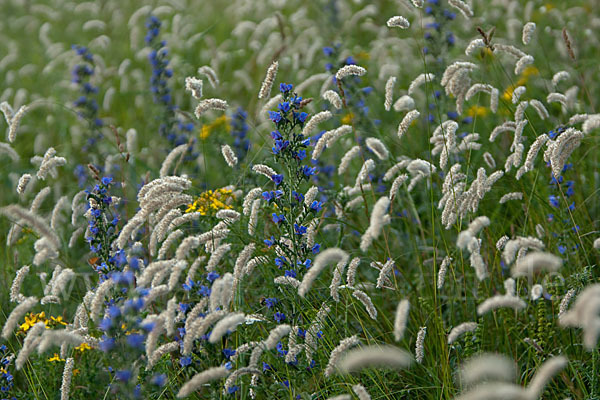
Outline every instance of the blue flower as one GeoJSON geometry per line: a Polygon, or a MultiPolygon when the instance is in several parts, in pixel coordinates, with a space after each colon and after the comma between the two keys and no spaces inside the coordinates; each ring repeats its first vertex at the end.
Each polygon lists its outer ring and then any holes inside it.
{"type": "Polygon", "coordinates": [[[202,296],[206,297],[210,296],[211,292],[211,288],[205,285],[201,285],[197,293],[202,296]]]}
{"type": "Polygon", "coordinates": [[[112,321],[110,318],[103,318],[97,327],[101,330],[105,332],[107,331],[113,326],[112,321]]]}
{"type": "Polygon", "coordinates": [[[559,208],[559,200],[557,196],[551,195],[549,197],[549,202],[551,206],[559,208]]]}
{"type": "Polygon", "coordinates": [[[143,348],[144,344],[145,336],[141,334],[130,334],[128,335],[127,336],[127,343],[130,347],[137,348],[143,348]]]}
{"type": "Polygon", "coordinates": [[[296,271],[292,270],[285,270],[284,276],[295,278],[296,278],[297,274],[296,271]]]}
{"type": "Polygon", "coordinates": [[[278,266],[278,268],[282,268],[283,266],[287,264],[287,260],[285,256],[280,256],[282,257],[276,257],[274,261],[275,261],[276,266],[278,266]]]}
{"type": "Polygon", "coordinates": [[[271,178],[276,185],[278,185],[282,183],[283,179],[283,175],[279,174],[274,174],[276,175],[272,175],[271,178]]]}
{"type": "Polygon", "coordinates": [[[304,123],[308,116],[309,115],[305,112],[302,112],[298,114],[295,114],[295,117],[302,123],[304,123]]]}
{"type": "Polygon", "coordinates": [[[293,191],[292,194],[296,202],[300,203],[304,201],[304,195],[295,191],[293,191]]]}
{"type": "Polygon", "coordinates": [[[298,235],[304,235],[307,231],[307,227],[299,225],[295,223],[294,226],[295,233],[298,235]]]}
{"type": "Polygon", "coordinates": [[[270,365],[267,363],[263,361],[262,363],[263,367],[262,368],[263,372],[268,371],[266,370],[270,370],[272,369],[270,365]]]}
{"type": "Polygon", "coordinates": [[[228,349],[230,348],[226,348],[222,351],[225,356],[226,357],[228,358],[236,354],[236,350],[228,349]]]}
{"type": "Polygon", "coordinates": [[[278,108],[281,112],[286,113],[290,110],[290,103],[288,102],[283,102],[278,105],[278,108]]]}
{"type": "Polygon", "coordinates": [[[280,312],[276,312],[274,315],[274,319],[279,323],[280,323],[284,322],[286,318],[285,314],[280,312]]]}
{"type": "Polygon", "coordinates": [[[325,56],[329,56],[333,55],[334,51],[335,50],[331,47],[324,47],[323,50],[323,52],[325,56]]]}
{"type": "Polygon", "coordinates": [[[285,94],[292,90],[293,86],[294,85],[290,84],[281,83],[280,86],[280,91],[285,94]]]}
{"type": "Polygon", "coordinates": [[[282,119],[282,117],[280,113],[278,112],[268,111],[269,117],[269,119],[275,123],[279,123],[282,119]]]}
{"type": "Polygon", "coordinates": [[[106,186],[108,186],[113,182],[113,178],[109,176],[106,176],[101,179],[102,184],[106,186]]]}
{"type": "Polygon", "coordinates": [[[312,202],[310,206],[310,209],[316,212],[317,212],[321,211],[323,203],[316,200],[312,202]]]}
{"type": "Polygon", "coordinates": [[[186,291],[189,291],[194,287],[194,283],[192,279],[189,279],[185,282],[187,283],[182,284],[182,288],[186,291]]]}
{"type": "MultiPolygon", "coordinates": [[[[299,150],[295,155],[296,158],[300,161],[304,160],[305,159],[307,154],[306,155],[306,150],[302,149],[303,150],[299,150]]],[[[305,140],[308,142],[311,140],[309,139],[305,140]]]]}
{"type": "Polygon", "coordinates": [[[272,237],[269,239],[265,239],[264,242],[268,247],[270,247],[276,242],[274,236],[270,236],[272,237]]]}
{"type": "Polygon", "coordinates": [[[265,304],[269,310],[270,309],[272,308],[278,303],[278,299],[276,298],[265,298],[264,300],[265,304]]]}
{"type": "Polygon", "coordinates": [[[232,386],[227,389],[227,393],[230,394],[232,394],[239,390],[239,386],[235,385],[232,386]]]}
{"type": "Polygon", "coordinates": [[[208,273],[206,279],[211,283],[218,278],[219,278],[219,274],[213,271],[212,271],[208,273]]]}
{"type": "Polygon", "coordinates": [[[153,376],[150,382],[153,384],[161,387],[164,386],[167,380],[167,378],[166,374],[157,374],[153,376]]]}
{"type": "Polygon", "coordinates": [[[132,285],[135,279],[135,277],[132,271],[127,271],[123,272],[114,272],[111,276],[112,280],[117,284],[126,285],[132,285]]]}
{"type": "Polygon", "coordinates": [[[101,340],[99,344],[101,351],[105,352],[105,353],[110,351],[111,350],[115,347],[115,339],[103,335],[101,340]]]}
{"type": "Polygon", "coordinates": [[[281,134],[278,130],[276,130],[271,132],[271,136],[273,140],[279,140],[283,138],[281,134]]]}
{"type": "Polygon", "coordinates": [[[280,223],[286,220],[284,214],[279,215],[275,213],[272,214],[272,219],[274,223],[280,223]]]}
{"type": "Polygon", "coordinates": [[[130,379],[132,375],[132,372],[128,370],[118,370],[115,375],[116,379],[124,382],[128,382],[130,379]]]}
{"type": "Polygon", "coordinates": [[[315,254],[319,253],[320,251],[320,247],[321,247],[319,243],[315,244],[312,248],[312,253],[315,254]]]}
{"type": "Polygon", "coordinates": [[[302,170],[303,174],[307,177],[309,177],[316,174],[316,167],[311,167],[307,165],[305,165],[302,170]]]}
{"type": "Polygon", "coordinates": [[[262,195],[263,199],[268,202],[272,200],[273,199],[273,195],[272,192],[266,191],[262,193],[262,195]]]}
{"type": "Polygon", "coordinates": [[[179,360],[180,365],[183,367],[190,365],[192,363],[192,359],[191,356],[183,356],[185,357],[181,357],[179,360]]]}

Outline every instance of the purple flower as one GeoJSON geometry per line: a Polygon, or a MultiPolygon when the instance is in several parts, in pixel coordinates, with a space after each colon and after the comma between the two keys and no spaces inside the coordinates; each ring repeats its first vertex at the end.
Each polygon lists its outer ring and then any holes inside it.
{"type": "Polygon", "coordinates": [[[286,318],[285,314],[280,312],[276,312],[274,315],[274,319],[279,323],[280,323],[284,322],[286,318]]]}
{"type": "Polygon", "coordinates": [[[280,91],[285,94],[286,93],[292,90],[293,86],[294,85],[290,84],[281,83],[280,86],[280,91]]]}
{"type": "Polygon", "coordinates": [[[270,309],[274,307],[278,302],[278,299],[276,298],[265,298],[264,302],[268,309],[270,309]]]}
{"type": "Polygon", "coordinates": [[[185,357],[181,357],[179,360],[180,365],[183,367],[190,365],[192,362],[192,360],[190,356],[183,356],[185,357]]]}
{"type": "Polygon", "coordinates": [[[299,225],[295,223],[294,226],[295,233],[298,235],[302,235],[306,233],[307,231],[307,227],[299,225]]]}
{"type": "Polygon", "coordinates": [[[296,118],[302,123],[304,123],[308,116],[309,115],[305,112],[302,112],[298,114],[297,113],[296,118]]]}
{"type": "Polygon", "coordinates": [[[312,248],[312,253],[315,254],[319,253],[320,251],[320,246],[321,248],[320,244],[316,243],[318,244],[315,244],[312,248]]]}
{"type": "Polygon", "coordinates": [[[269,117],[269,119],[273,121],[275,123],[279,123],[282,119],[282,117],[280,113],[278,112],[268,111],[269,117]]]}
{"type": "Polygon", "coordinates": [[[144,335],[140,334],[129,334],[131,335],[127,335],[127,343],[130,347],[137,348],[143,348],[145,337],[144,335]]]}
{"type": "Polygon", "coordinates": [[[265,239],[264,242],[268,247],[271,247],[275,242],[274,236],[270,236],[272,237],[269,239],[265,239]]]}
{"type": "Polygon", "coordinates": [[[210,282],[212,282],[218,278],[219,278],[219,274],[215,272],[212,271],[208,273],[206,279],[210,282]]]}
{"type": "Polygon", "coordinates": [[[276,175],[272,175],[271,178],[276,185],[278,185],[282,183],[283,179],[283,175],[279,174],[274,174],[276,175]]]}
{"type": "Polygon", "coordinates": [[[117,371],[115,376],[117,380],[123,381],[124,382],[128,382],[130,379],[132,375],[131,371],[127,370],[120,370],[118,371],[117,371]]]}
{"type": "Polygon", "coordinates": [[[274,223],[278,223],[277,224],[282,222],[285,221],[285,217],[284,214],[279,215],[275,213],[272,214],[272,219],[274,223]]]}
{"type": "Polygon", "coordinates": [[[167,380],[167,378],[166,374],[157,374],[152,377],[151,382],[153,384],[161,387],[164,386],[167,380]]]}
{"type": "Polygon", "coordinates": [[[278,105],[278,108],[281,112],[286,113],[290,110],[290,103],[288,102],[283,102],[278,105]]]}
{"type": "Polygon", "coordinates": [[[310,209],[316,212],[317,212],[321,211],[323,203],[316,200],[312,202],[310,206],[310,209]]]}
{"type": "Polygon", "coordinates": [[[296,278],[297,274],[296,271],[292,270],[285,270],[285,271],[284,275],[289,277],[296,278]]]}
{"type": "Polygon", "coordinates": [[[115,339],[103,335],[101,340],[99,344],[100,349],[104,352],[108,352],[114,348],[115,346],[115,339]]]}
{"type": "Polygon", "coordinates": [[[225,356],[226,357],[228,358],[236,354],[236,351],[228,348],[226,348],[222,351],[225,356]]]}
{"type": "Polygon", "coordinates": [[[275,264],[279,267],[277,268],[282,268],[283,266],[287,264],[287,260],[285,256],[280,256],[282,257],[276,257],[275,260],[275,264]]]}

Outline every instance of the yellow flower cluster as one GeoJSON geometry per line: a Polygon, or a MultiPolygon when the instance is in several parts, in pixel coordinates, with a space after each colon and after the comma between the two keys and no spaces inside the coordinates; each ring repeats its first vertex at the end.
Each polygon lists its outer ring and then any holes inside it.
{"type": "Polygon", "coordinates": [[[467,110],[467,114],[472,117],[485,117],[488,113],[488,108],[482,106],[476,105],[474,105],[467,110]]]}
{"type": "Polygon", "coordinates": [[[46,361],[53,362],[65,362],[65,359],[60,358],[58,354],[56,353],[54,353],[53,357],[50,358],[46,361]]]}
{"type": "Polygon", "coordinates": [[[87,350],[91,350],[93,348],[90,345],[84,342],[80,345],[74,348],[74,349],[79,351],[83,353],[83,352],[87,350]]]}
{"type": "Polygon", "coordinates": [[[502,98],[506,101],[511,101],[513,92],[516,87],[525,85],[531,76],[539,75],[539,70],[535,66],[529,65],[531,66],[526,67],[518,81],[514,85],[510,85],[503,93],[502,98]]]}
{"type": "Polygon", "coordinates": [[[43,322],[46,326],[46,330],[56,326],[61,325],[68,325],[63,320],[62,316],[55,317],[50,315],[50,318],[46,318],[45,312],[41,312],[36,314],[30,313],[24,317],[25,322],[20,325],[20,332],[25,333],[38,322],[43,322]]]}
{"type": "Polygon", "coordinates": [[[222,188],[214,191],[210,190],[202,193],[192,204],[189,204],[185,212],[187,213],[194,212],[199,212],[204,215],[212,214],[221,209],[233,209],[231,205],[227,204],[228,200],[233,199],[233,193],[231,190],[222,188]]]}
{"type": "Polygon", "coordinates": [[[354,114],[352,113],[348,113],[342,117],[341,122],[344,124],[351,124],[354,119],[354,114]]]}
{"type": "Polygon", "coordinates": [[[222,126],[224,126],[227,132],[230,132],[231,128],[229,123],[229,119],[226,115],[222,115],[212,122],[213,123],[203,125],[199,137],[203,140],[209,137],[212,131],[222,126]]]}

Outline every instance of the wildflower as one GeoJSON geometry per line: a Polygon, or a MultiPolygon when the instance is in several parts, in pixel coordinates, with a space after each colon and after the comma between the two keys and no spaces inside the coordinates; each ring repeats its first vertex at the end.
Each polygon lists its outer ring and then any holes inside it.
{"type": "Polygon", "coordinates": [[[184,356],[179,359],[179,364],[183,367],[190,365],[192,362],[191,356],[184,356]]]}
{"type": "Polygon", "coordinates": [[[286,220],[284,214],[279,215],[275,213],[272,214],[272,219],[274,223],[278,224],[286,220]]]}
{"type": "Polygon", "coordinates": [[[278,303],[278,299],[276,298],[267,298],[263,300],[268,309],[270,309],[272,308],[278,303]]]}
{"type": "Polygon", "coordinates": [[[268,247],[274,246],[272,245],[276,243],[274,236],[270,236],[272,237],[269,239],[265,239],[264,242],[268,247]]]}
{"type": "Polygon", "coordinates": [[[80,345],[73,348],[78,351],[83,352],[87,350],[91,350],[92,348],[88,343],[84,342],[80,345]]]}
{"type": "Polygon", "coordinates": [[[279,323],[281,323],[286,320],[286,316],[285,314],[280,312],[276,312],[274,315],[274,319],[279,323]]]}
{"type": "Polygon", "coordinates": [[[53,357],[50,358],[46,361],[53,362],[65,362],[65,359],[60,358],[58,354],[56,353],[54,353],[53,357]]]}
{"type": "Polygon", "coordinates": [[[282,183],[283,179],[283,175],[279,174],[275,174],[271,176],[271,178],[276,185],[278,185],[282,183]]]}
{"type": "Polygon", "coordinates": [[[285,256],[280,256],[282,257],[277,257],[275,258],[275,262],[276,266],[281,269],[281,268],[287,264],[287,260],[285,256]]]}
{"type": "Polygon", "coordinates": [[[285,94],[291,91],[294,85],[290,84],[281,83],[279,88],[280,88],[281,93],[285,94]]]}

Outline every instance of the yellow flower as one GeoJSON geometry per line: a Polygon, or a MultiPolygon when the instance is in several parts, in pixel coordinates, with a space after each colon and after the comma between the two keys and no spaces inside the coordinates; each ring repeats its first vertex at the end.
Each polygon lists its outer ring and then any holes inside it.
{"type": "Polygon", "coordinates": [[[539,71],[535,66],[531,65],[528,65],[521,74],[524,79],[525,77],[526,81],[530,76],[539,75],[539,71]]]}
{"type": "Polygon", "coordinates": [[[57,323],[55,324],[67,325],[67,323],[63,321],[62,316],[54,317],[55,316],[50,316],[51,321],[57,323]]]}
{"type": "Polygon", "coordinates": [[[199,212],[202,216],[207,215],[211,211],[217,211],[223,209],[232,209],[233,207],[227,203],[228,200],[233,199],[233,194],[231,190],[225,189],[218,189],[214,191],[210,190],[204,192],[191,204],[189,204],[186,210],[186,213],[193,212],[199,212]]]}
{"type": "Polygon", "coordinates": [[[74,348],[76,350],[80,350],[78,351],[84,352],[86,350],[90,350],[93,348],[87,344],[85,342],[80,345],[74,348]]]}
{"type": "Polygon", "coordinates": [[[227,132],[230,132],[231,128],[229,124],[229,119],[226,115],[222,115],[215,120],[211,123],[202,126],[201,131],[199,136],[203,140],[209,137],[212,131],[219,127],[224,126],[227,132]]]}
{"type": "Polygon", "coordinates": [[[20,328],[21,332],[26,332],[37,323],[40,322],[44,322],[46,326],[46,329],[49,329],[48,321],[45,317],[45,312],[41,311],[43,312],[41,312],[37,314],[30,313],[24,317],[25,321],[24,323],[20,325],[20,328]]]}
{"type": "Polygon", "coordinates": [[[484,117],[488,114],[488,110],[487,108],[482,106],[475,105],[468,109],[467,114],[472,117],[484,117]]]}
{"type": "Polygon", "coordinates": [[[344,124],[351,124],[354,118],[354,114],[353,113],[349,113],[342,117],[341,122],[344,124]]]}
{"type": "Polygon", "coordinates": [[[48,359],[49,362],[64,362],[65,360],[66,359],[61,359],[57,353],[54,353],[54,356],[48,359]]]}
{"type": "Polygon", "coordinates": [[[528,81],[531,76],[539,75],[539,70],[535,66],[529,65],[531,66],[526,67],[522,73],[519,79],[515,85],[511,85],[503,92],[502,98],[506,101],[511,101],[513,92],[516,87],[525,85],[528,81]]]}
{"type": "Polygon", "coordinates": [[[80,370],[78,369],[73,369],[73,376],[77,376],[80,372],[80,370]]]}
{"type": "Polygon", "coordinates": [[[360,51],[360,52],[356,54],[356,58],[359,60],[366,60],[370,59],[370,54],[368,52],[364,51],[360,51]]]}
{"type": "Polygon", "coordinates": [[[502,98],[506,101],[511,101],[513,92],[515,88],[515,86],[514,85],[510,85],[504,92],[502,96],[502,98]]]}

